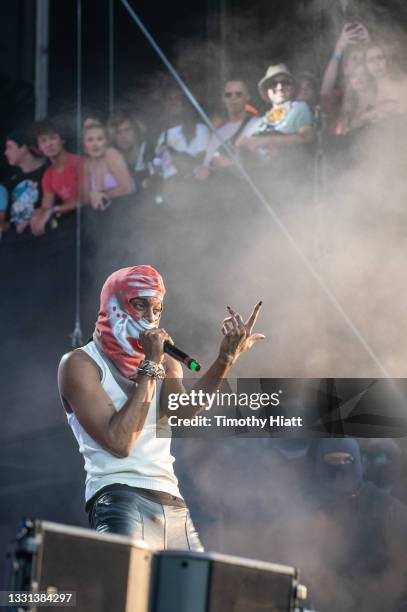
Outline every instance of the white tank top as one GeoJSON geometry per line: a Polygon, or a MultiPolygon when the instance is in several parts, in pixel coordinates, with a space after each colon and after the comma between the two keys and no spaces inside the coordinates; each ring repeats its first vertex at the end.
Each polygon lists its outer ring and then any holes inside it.
{"type": "MultiPolygon", "coordinates": [[[[129,456],[124,458],[116,457],[107,451],[88,435],[78,421],[74,412],[67,414],[68,421],[78,442],[80,451],[84,458],[87,475],[85,497],[87,502],[98,490],[108,485],[117,483],[164,492],[181,497],[173,467],[174,459],[170,452],[171,438],[171,431],[165,418],[156,423],[156,399],[160,396],[161,383],[157,383],[155,392],[150,405],[144,426],[129,456]],[[169,437],[157,437],[156,433],[160,430],[161,434],[169,437]]],[[[111,373],[107,360],[92,341],[80,349],[89,355],[96,363],[102,373],[101,382],[102,386],[111,399],[116,411],[120,411],[128,398],[111,373]]]]}

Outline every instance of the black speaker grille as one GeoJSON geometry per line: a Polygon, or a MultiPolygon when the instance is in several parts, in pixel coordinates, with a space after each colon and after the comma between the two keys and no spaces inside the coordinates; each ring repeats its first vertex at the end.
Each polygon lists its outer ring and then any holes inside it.
{"type": "MultiPolygon", "coordinates": [[[[42,562],[37,575],[39,582],[39,590],[46,590],[48,586],[56,586],[59,591],[77,591],[75,612],[117,612],[126,608],[127,584],[129,568],[129,557],[130,547],[115,544],[90,538],[78,537],[61,533],[45,532],[44,536],[42,562]]],[[[60,612],[61,608],[56,606],[55,611],[60,612]]],[[[51,612],[54,608],[48,607],[47,611],[51,612]]]]}
{"type": "Polygon", "coordinates": [[[209,592],[209,601],[208,612],[290,612],[293,608],[294,598],[293,575],[263,570],[258,568],[240,566],[224,563],[212,562],[209,592]]]}

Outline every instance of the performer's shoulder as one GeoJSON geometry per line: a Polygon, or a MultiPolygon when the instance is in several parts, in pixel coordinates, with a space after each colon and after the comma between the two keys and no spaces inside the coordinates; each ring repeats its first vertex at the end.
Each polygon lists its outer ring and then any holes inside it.
{"type": "Polygon", "coordinates": [[[78,348],[63,355],[60,362],[58,370],[58,386],[61,399],[65,410],[69,413],[73,412],[73,405],[77,408],[82,405],[84,398],[94,397],[92,396],[99,393],[101,378],[101,373],[98,366],[88,354],[78,348]]]}
{"type": "Polygon", "coordinates": [[[84,368],[87,372],[91,368],[95,370],[99,378],[99,368],[95,361],[84,351],[78,348],[64,354],[60,360],[59,369],[59,373],[72,376],[72,375],[79,374],[83,375],[84,368]]]}

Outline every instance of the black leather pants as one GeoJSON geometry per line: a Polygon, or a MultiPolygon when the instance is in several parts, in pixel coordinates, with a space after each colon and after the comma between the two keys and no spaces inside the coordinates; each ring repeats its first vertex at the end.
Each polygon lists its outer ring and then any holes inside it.
{"type": "Polygon", "coordinates": [[[94,502],[89,517],[90,526],[98,532],[113,533],[144,540],[147,545],[155,549],[183,549],[197,551],[204,551],[187,509],[158,503],[145,498],[135,491],[125,490],[113,490],[101,493],[94,502]]]}

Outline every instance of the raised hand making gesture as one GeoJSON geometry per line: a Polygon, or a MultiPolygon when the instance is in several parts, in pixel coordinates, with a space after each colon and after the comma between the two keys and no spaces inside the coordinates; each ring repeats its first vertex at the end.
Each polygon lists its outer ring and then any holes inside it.
{"type": "Polygon", "coordinates": [[[224,335],[220,348],[219,357],[230,365],[233,365],[241,354],[247,351],[259,340],[265,339],[265,335],[261,333],[252,333],[260,310],[262,305],[261,301],[256,304],[250,317],[244,322],[242,316],[228,305],[227,309],[230,315],[222,321],[222,332],[224,335]]]}

